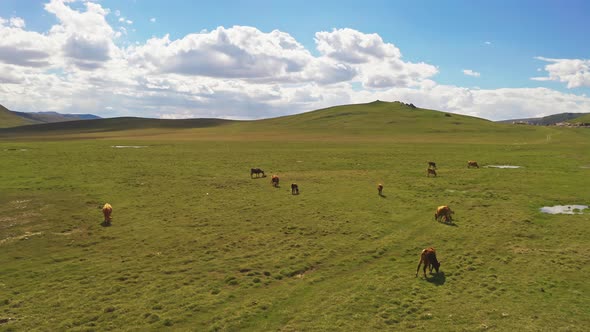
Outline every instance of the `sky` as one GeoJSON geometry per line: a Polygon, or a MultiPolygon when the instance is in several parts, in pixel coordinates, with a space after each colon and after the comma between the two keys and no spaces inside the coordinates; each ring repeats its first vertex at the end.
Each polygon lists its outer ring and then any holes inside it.
{"type": "Polygon", "coordinates": [[[337,105],[376,101],[401,101],[421,107],[497,120],[536,117],[565,112],[590,112],[590,1],[558,0],[437,1],[415,0],[264,1],[114,0],[75,1],[69,0],[0,0],[0,104],[14,111],[35,112],[90,113],[104,117],[133,116],[159,118],[203,118],[258,119],[299,113],[337,105]]]}

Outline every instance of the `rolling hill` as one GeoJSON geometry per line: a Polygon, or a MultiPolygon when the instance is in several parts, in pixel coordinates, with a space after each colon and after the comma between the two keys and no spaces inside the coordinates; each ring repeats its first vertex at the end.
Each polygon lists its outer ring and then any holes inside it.
{"type": "Polygon", "coordinates": [[[0,128],[13,127],[32,124],[38,123],[39,122],[31,119],[24,118],[13,112],[4,107],[5,106],[0,105],[0,128]]]}
{"type": "Polygon", "coordinates": [[[157,119],[127,117],[40,124],[9,128],[0,130],[0,134],[54,134],[109,132],[129,130],[156,129],[184,129],[210,127],[225,125],[224,129],[242,133],[261,132],[271,133],[276,132],[292,132],[314,134],[328,134],[332,133],[354,135],[388,135],[415,132],[419,131],[427,133],[455,132],[459,129],[474,132],[485,131],[485,128],[494,128],[500,126],[490,121],[473,117],[418,108],[399,102],[388,102],[376,101],[365,104],[342,105],[294,115],[251,121],[240,121],[216,119],[185,119],[179,120],[157,119]]]}
{"type": "Polygon", "coordinates": [[[37,139],[42,137],[49,139],[76,138],[141,137],[145,139],[212,140],[228,140],[291,141],[295,140],[316,141],[355,141],[442,142],[517,142],[525,139],[544,140],[553,133],[549,128],[536,126],[514,126],[474,117],[419,108],[400,102],[375,101],[370,103],[337,106],[299,114],[252,121],[241,121],[217,119],[186,119],[178,120],[137,118],[129,117],[74,121],[40,124],[0,129],[0,138],[16,139],[26,137],[37,139]]]}
{"type": "Polygon", "coordinates": [[[14,112],[19,116],[36,121],[38,121],[41,123],[49,123],[69,121],[80,120],[101,119],[97,116],[92,114],[63,114],[55,112],[35,112],[31,113],[25,112],[14,112]]]}
{"type": "Polygon", "coordinates": [[[0,135],[4,133],[11,134],[51,133],[57,133],[61,134],[70,133],[82,133],[105,132],[146,129],[160,128],[175,129],[198,128],[214,126],[233,122],[232,120],[214,119],[185,119],[179,120],[126,117],[115,118],[88,120],[73,120],[65,122],[58,122],[38,124],[21,126],[17,127],[0,129],[0,135]]]}
{"type": "Polygon", "coordinates": [[[588,113],[579,117],[573,118],[575,119],[571,119],[567,122],[574,123],[590,123],[590,113],[588,113]]]}
{"type": "Polygon", "coordinates": [[[101,119],[98,116],[90,114],[63,114],[55,112],[17,112],[9,110],[0,104],[0,128],[4,128],[28,125],[36,124],[61,122],[78,120],[101,119]]]}
{"type": "Polygon", "coordinates": [[[530,118],[516,119],[497,121],[500,123],[523,123],[537,125],[555,125],[556,123],[575,120],[586,115],[590,114],[590,113],[558,113],[560,114],[555,114],[543,117],[537,118],[530,118]]]}

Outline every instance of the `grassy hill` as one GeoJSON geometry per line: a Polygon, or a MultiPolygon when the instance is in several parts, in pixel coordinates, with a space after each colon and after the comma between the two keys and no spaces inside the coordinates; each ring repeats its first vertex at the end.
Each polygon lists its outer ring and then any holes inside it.
{"type": "Polygon", "coordinates": [[[411,107],[401,102],[390,102],[377,101],[367,104],[362,104],[338,106],[306,113],[260,121],[258,124],[262,126],[277,126],[283,128],[291,128],[300,131],[317,132],[334,131],[362,135],[366,134],[389,133],[393,131],[419,131],[424,133],[445,131],[451,128],[463,128],[467,130],[477,130],[492,123],[486,120],[467,116],[411,107]]]}
{"type": "Polygon", "coordinates": [[[100,117],[90,114],[62,114],[55,112],[35,112],[31,113],[25,112],[13,112],[18,116],[36,121],[40,123],[49,123],[69,121],[80,120],[100,119],[100,117]]]}
{"type": "Polygon", "coordinates": [[[165,129],[170,130],[192,128],[199,128],[222,125],[233,122],[232,120],[214,119],[190,119],[178,120],[156,119],[124,117],[118,118],[99,119],[89,120],[75,120],[64,122],[48,123],[8,128],[0,130],[0,137],[3,135],[39,135],[48,134],[52,135],[71,134],[80,134],[102,132],[110,132],[148,129],[165,129]]]}
{"type": "Polygon", "coordinates": [[[560,114],[555,114],[539,118],[530,118],[516,119],[499,121],[497,122],[504,123],[522,122],[524,123],[540,125],[553,125],[557,123],[562,122],[577,120],[577,118],[589,115],[588,113],[558,113],[560,114]]]}
{"type": "Polygon", "coordinates": [[[579,128],[516,126],[427,110],[409,108],[392,102],[336,107],[294,116],[257,121],[184,120],[176,123],[136,119],[112,119],[1,130],[0,152],[0,330],[35,331],[72,330],[320,331],[417,330],[470,331],[474,330],[585,331],[590,322],[588,243],[590,214],[549,215],[539,212],[541,206],[590,203],[590,130],[579,128]],[[434,245],[442,265],[440,274],[415,277],[420,250],[434,245]],[[432,217],[437,206],[447,204],[455,211],[453,224],[437,223],[432,217]],[[280,176],[280,188],[271,187],[270,178],[250,178],[252,166],[280,176]],[[113,204],[113,224],[103,228],[100,207],[106,202],[113,204]],[[426,177],[427,160],[438,163],[438,177],[426,177]],[[519,165],[520,169],[496,169],[486,165],[519,165]],[[467,169],[466,160],[477,160],[482,168],[467,169]],[[298,183],[301,195],[291,195],[290,183],[298,183]],[[384,197],[378,196],[376,184],[384,184],[384,197]]]}
{"type": "Polygon", "coordinates": [[[0,104],[0,128],[6,128],[13,127],[36,124],[60,122],[78,120],[99,119],[101,118],[91,114],[62,114],[54,112],[36,112],[32,113],[24,112],[17,112],[11,111],[0,104]]]}
{"type": "Polygon", "coordinates": [[[492,142],[507,141],[517,141],[524,136],[530,135],[539,140],[547,139],[542,129],[521,128],[468,116],[411,107],[403,103],[378,101],[366,104],[343,105],[296,115],[253,121],[236,121],[212,119],[162,120],[161,119],[117,118],[86,121],[76,121],[11,128],[0,130],[0,138],[37,137],[78,137],[95,138],[115,137],[130,135],[144,138],[190,140],[207,139],[211,138],[227,140],[287,140],[388,141],[394,139],[400,141],[439,141],[452,142],[481,141],[487,138],[492,142]],[[218,135],[221,129],[223,136],[218,135]]]}
{"type": "Polygon", "coordinates": [[[0,105],[0,128],[12,127],[33,124],[38,123],[38,121],[21,117],[4,107],[5,106],[0,105]]]}
{"type": "Polygon", "coordinates": [[[575,118],[568,121],[568,122],[575,123],[590,123],[590,114],[585,114],[585,115],[578,117],[575,118]]]}

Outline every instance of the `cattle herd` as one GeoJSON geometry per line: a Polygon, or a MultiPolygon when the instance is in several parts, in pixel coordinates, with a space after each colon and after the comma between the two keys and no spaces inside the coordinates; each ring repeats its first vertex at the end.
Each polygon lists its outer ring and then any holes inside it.
{"type": "MultiPolygon", "coordinates": [[[[431,247],[422,250],[418,266],[416,272],[416,278],[422,263],[424,276],[426,279],[426,269],[428,268],[430,273],[432,273],[433,267],[438,275],[441,262],[437,260],[435,248],[431,247]]],[[[447,223],[452,222],[452,215],[454,212],[446,205],[442,205],[437,208],[433,218],[437,221],[447,223]]],[[[113,208],[109,203],[105,203],[102,209],[104,217],[103,226],[110,226],[112,221],[112,214],[113,208]]],[[[266,177],[266,176],[263,170],[259,168],[251,168],[250,174],[251,178],[266,177]]],[[[437,174],[436,171],[437,167],[435,162],[429,161],[428,163],[427,174],[428,178],[432,173],[436,178],[437,174]]],[[[271,176],[271,185],[277,188],[279,187],[279,178],[277,174],[271,176]]],[[[299,195],[299,186],[295,183],[291,183],[291,191],[292,195],[299,195]]],[[[467,162],[467,168],[479,168],[478,162],[471,160],[467,162]]],[[[379,183],[377,186],[379,196],[383,196],[383,184],[379,183]]]]}

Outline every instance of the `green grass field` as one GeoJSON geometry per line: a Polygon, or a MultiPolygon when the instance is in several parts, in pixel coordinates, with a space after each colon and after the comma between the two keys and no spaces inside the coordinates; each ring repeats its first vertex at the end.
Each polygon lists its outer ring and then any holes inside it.
{"type": "Polygon", "coordinates": [[[586,331],[590,325],[590,227],[590,211],[576,215],[549,215],[538,212],[543,205],[590,204],[590,129],[501,125],[470,117],[424,110],[412,110],[396,103],[373,103],[333,108],[295,116],[251,122],[225,122],[203,128],[138,128],[131,130],[90,130],[0,131],[0,330],[31,331],[177,330],[208,331],[311,331],[422,330],[461,331],[485,330],[510,331],[586,331]],[[441,264],[441,274],[414,277],[421,249],[434,245],[441,264]],[[455,211],[453,226],[438,223],[432,218],[436,207],[445,203],[455,211]],[[113,204],[113,226],[103,228],[100,207],[106,202],[113,204]],[[521,169],[466,168],[466,160],[477,160],[480,165],[519,165],[521,169]],[[250,167],[262,167],[269,177],[250,179],[250,167]],[[429,160],[438,164],[438,177],[425,177],[429,160]],[[271,187],[270,174],[280,175],[281,188],[271,187]],[[300,196],[290,195],[290,182],[299,183],[300,196]],[[377,195],[376,183],[384,183],[384,198],[377,195]],[[143,148],[112,148],[118,145],[147,146],[143,148]]]}

